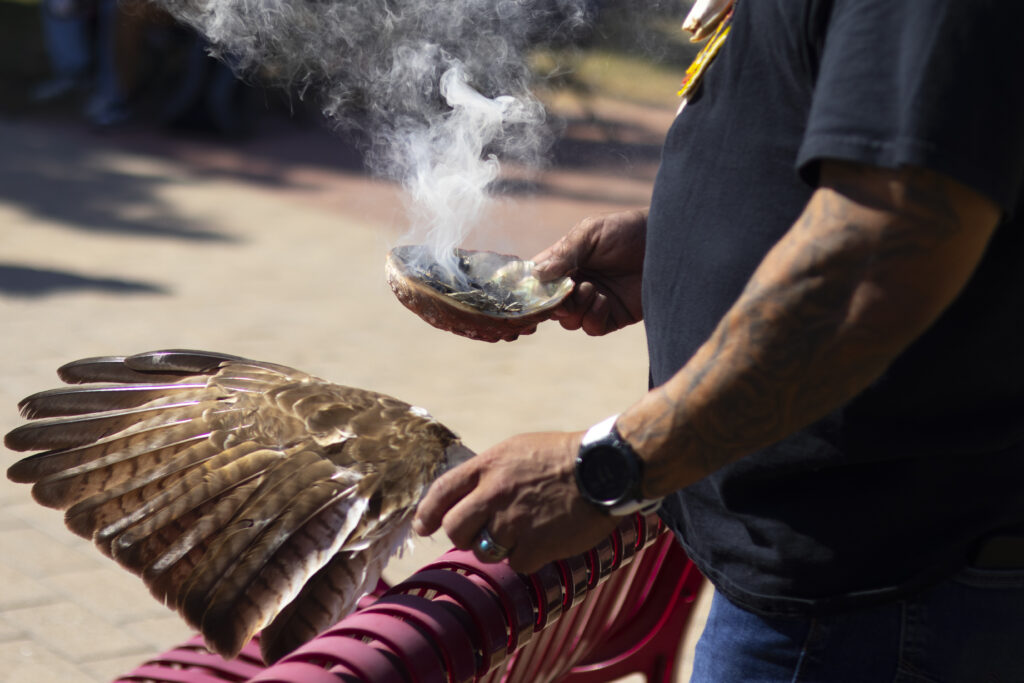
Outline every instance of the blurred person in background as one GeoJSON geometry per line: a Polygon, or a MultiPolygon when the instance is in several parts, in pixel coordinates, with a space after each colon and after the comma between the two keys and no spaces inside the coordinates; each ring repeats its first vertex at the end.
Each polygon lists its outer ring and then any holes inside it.
{"type": "Polygon", "coordinates": [[[41,4],[43,35],[54,76],[33,89],[32,98],[37,101],[47,101],[74,94],[87,93],[84,115],[93,124],[100,127],[112,126],[122,122],[128,118],[125,93],[117,63],[117,29],[120,12],[118,0],[44,0],[41,4]]]}
{"type": "Polygon", "coordinates": [[[50,60],[53,76],[33,89],[32,98],[38,101],[45,101],[61,97],[70,93],[87,90],[91,84],[92,61],[92,35],[90,23],[93,4],[74,0],[44,0],[40,5],[44,43],[50,60]]]}
{"type": "Polygon", "coordinates": [[[252,89],[236,77],[231,68],[229,55],[222,60],[209,56],[209,44],[193,30],[178,24],[166,11],[144,0],[44,0],[41,6],[44,39],[54,75],[32,91],[32,99],[41,102],[71,96],[86,95],[84,114],[89,123],[101,128],[122,124],[133,114],[151,115],[163,126],[213,133],[231,138],[245,137],[252,130],[252,89]]]}

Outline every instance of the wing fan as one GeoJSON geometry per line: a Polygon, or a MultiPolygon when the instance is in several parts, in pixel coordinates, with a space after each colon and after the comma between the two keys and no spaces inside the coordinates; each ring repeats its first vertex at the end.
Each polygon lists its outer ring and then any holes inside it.
{"type": "Polygon", "coordinates": [[[203,635],[210,649],[230,659],[260,629],[264,660],[273,662],[342,618],[375,583],[388,559],[407,541],[414,508],[438,474],[473,455],[452,432],[423,410],[383,394],[333,384],[288,367],[203,351],[167,350],[129,356],[81,359],[59,368],[58,376],[70,386],[34,394],[18,405],[29,422],[6,434],[5,445],[15,451],[42,451],[18,461],[7,470],[10,480],[32,484],[32,494],[41,505],[66,510],[65,523],[74,533],[93,540],[101,551],[141,578],[156,598],[171,607],[203,635]]]}

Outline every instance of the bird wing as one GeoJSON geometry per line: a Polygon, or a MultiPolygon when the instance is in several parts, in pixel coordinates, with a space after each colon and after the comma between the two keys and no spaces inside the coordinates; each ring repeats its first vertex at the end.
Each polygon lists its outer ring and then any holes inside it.
{"type": "Polygon", "coordinates": [[[335,622],[374,586],[387,559],[406,542],[413,510],[428,486],[443,469],[472,455],[452,432],[418,408],[382,394],[336,385],[284,366],[210,352],[173,350],[118,357],[89,358],[64,365],[57,373],[70,386],[34,394],[18,405],[29,422],[6,434],[5,445],[15,451],[44,451],[17,461],[7,471],[13,481],[33,484],[32,494],[40,504],[65,510],[67,526],[142,579],[156,598],[175,609],[202,634],[211,650],[233,658],[258,629],[267,627],[261,642],[266,661],[273,661],[335,622]]]}

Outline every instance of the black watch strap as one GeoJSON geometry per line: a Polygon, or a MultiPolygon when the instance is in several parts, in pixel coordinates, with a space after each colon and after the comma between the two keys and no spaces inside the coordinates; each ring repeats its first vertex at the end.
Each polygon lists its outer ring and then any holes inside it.
{"type": "Polygon", "coordinates": [[[639,457],[626,441],[616,432],[615,425],[618,415],[613,415],[591,427],[585,434],[581,442],[580,455],[577,459],[576,477],[578,486],[583,496],[609,514],[615,516],[624,516],[637,512],[649,515],[660,507],[661,499],[645,499],[640,497],[640,484],[642,473],[642,464],[639,457]],[[636,480],[632,482],[624,497],[613,502],[599,500],[589,493],[580,476],[580,466],[587,450],[600,445],[612,447],[621,452],[624,457],[632,460],[635,464],[636,480]]]}

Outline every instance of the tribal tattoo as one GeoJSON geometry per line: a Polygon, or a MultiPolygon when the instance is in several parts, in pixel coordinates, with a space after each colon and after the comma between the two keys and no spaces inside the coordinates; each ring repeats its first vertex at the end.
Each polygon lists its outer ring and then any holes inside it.
{"type": "Polygon", "coordinates": [[[694,357],[670,381],[655,389],[618,419],[618,429],[646,461],[644,496],[655,497],[685,487],[737,459],[789,435],[845,403],[873,382],[902,350],[930,326],[968,281],[1000,217],[993,203],[944,176],[913,167],[891,170],[841,163],[825,163],[822,168],[821,183],[796,223],[763,259],[741,295],[694,357]]]}

